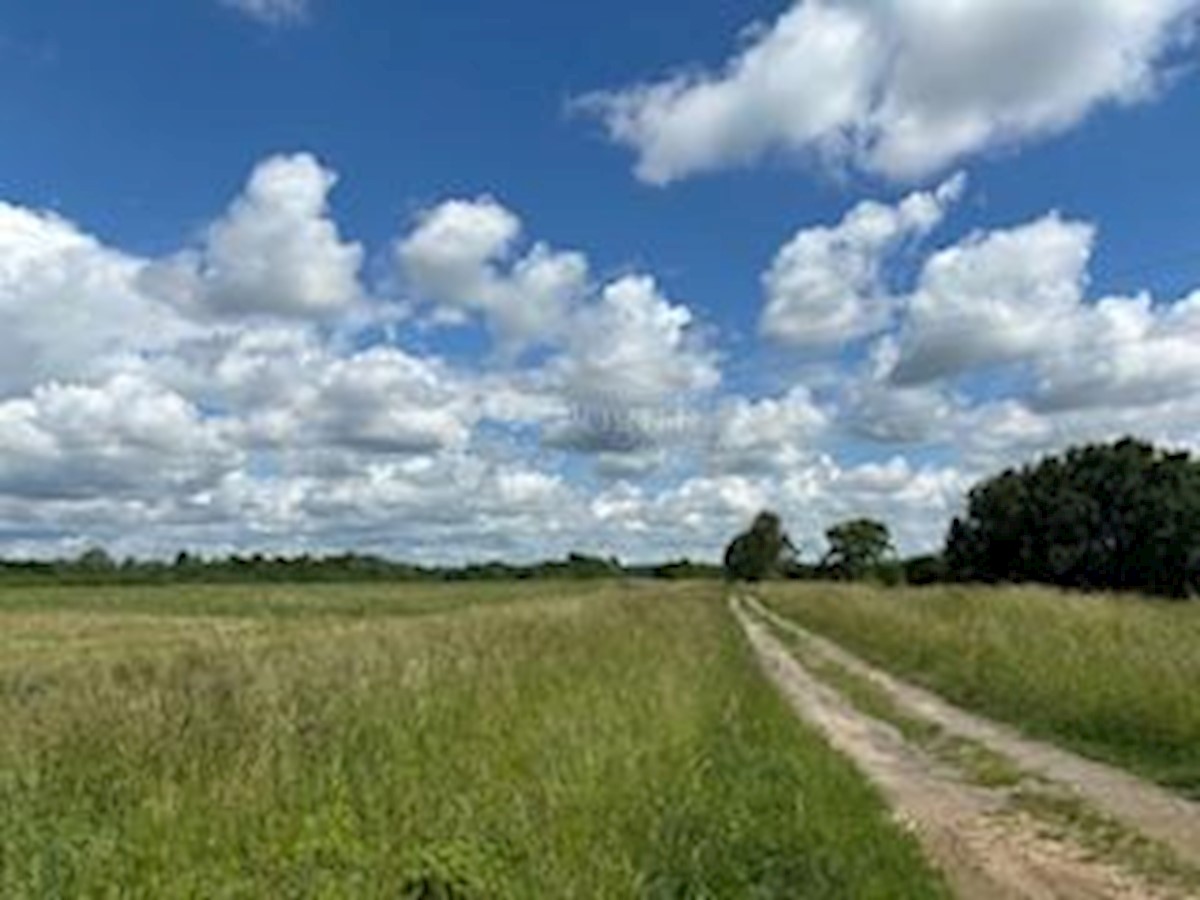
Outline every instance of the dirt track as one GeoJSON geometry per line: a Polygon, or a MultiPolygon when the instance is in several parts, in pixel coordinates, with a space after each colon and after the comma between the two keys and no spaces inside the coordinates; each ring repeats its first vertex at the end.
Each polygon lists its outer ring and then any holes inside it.
{"type": "MultiPolygon", "coordinates": [[[[938,762],[904,739],[895,727],[862,714],[839,693],[810,674],[762,622],[735,599],[733,607],[766,672],[799,715],[822,732],[834,747],[851,759],[881,791],[901,821],[918,836],[931,860],[943,871],[958,895],[969,900],[1024,898],[1031,900],[1071,900],[1191,897],[1179,887],[1156,886],[1050,832],[1037,821],[1009,810],[1010,790],[973,785],[957,769],[938,762]]],[[[1037,775],[1065,787],[1150,837],[1167,839],[1182,860],[1194,862],[1195,807],[1133,777],[1022,738],[875,671],[829,643],[821,641],[820,652],[835,655],[839,663],[869,677],[892,694],[896,702],[912,712],[988,746],[1037,775]]]]}

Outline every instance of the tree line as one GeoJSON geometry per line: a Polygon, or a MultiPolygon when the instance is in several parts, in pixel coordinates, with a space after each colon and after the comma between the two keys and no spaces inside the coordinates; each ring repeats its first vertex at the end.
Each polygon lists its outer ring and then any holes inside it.
{"type": "Polygon", "coordinates": [[[829,551],[816,565],[802,564],[777,515],[766,511],[728,546],[723,564],[728,579],[756,581],[772,577],[860,580],[870,578],[889,583],[931,584],[941,582],[1040,583],[1088,591],[1136,592],[1182,599],[1200,594],[1200,463],[1187,452],[1173,452],[1130,438],[1114,443],[1082,446],[1023,467],[1008,470],[977,485],[968,495],[965,513],[951,523],[942,553],[898,560],[886,525],[868,518],[844,523],[827,531],[829,551]]]}
{"type": "Polygon", "coordinates": [[[408,582],[420,583],[540,580],[585,580],[620,577],[660,579],[718,579],[723,576],[721,566],[688,560],[638,566],[623,564],[620,560],[574,553],[561,560],[550,560],[521,565],[497,561],[456,566],[422,566],[361,554],[273,556],[261,554],[205,557],[181,551],[173,561],[128,559],[116,560],[102,548],[93,548],[72,559],[45,561],[0,561],[0,584],[21,585],[58,584],[76,585],[119,584],[143,585],[187,583],[277,583],[408,582]]]}

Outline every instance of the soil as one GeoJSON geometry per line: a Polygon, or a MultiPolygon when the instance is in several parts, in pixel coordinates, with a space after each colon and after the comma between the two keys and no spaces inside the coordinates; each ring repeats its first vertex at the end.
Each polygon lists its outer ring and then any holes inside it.
{"type": "MultiPolygon", "coordinates": [[[[1049,831],[1033,817],[1011,812],[1009,789],[984,787],[968,782],[960,771],[937,761],[904,739],[895,727],[861,713],[839,693],[810,674],[763,622],[748,613],[741,600],[734,600],[733,608],[766,673],[800,717],[821,732],[833,747],[854,762],[884,796],[898,820],[917,837],[934,866],[940,869],[957,895],[968,900],[1164,900],[1189,896],[1176,888],[1155,885],[1049,831]]],[[[1200,822],[1193,805],[1128,775],[1020,737],[875,670],[824,640],[819,649],[889,690],[903,708],[986,745],[1040,776],[1075,791],[1104,811],[1175,849],[1182,859],[1195,861],[1193,840],[1200,822]]]]}

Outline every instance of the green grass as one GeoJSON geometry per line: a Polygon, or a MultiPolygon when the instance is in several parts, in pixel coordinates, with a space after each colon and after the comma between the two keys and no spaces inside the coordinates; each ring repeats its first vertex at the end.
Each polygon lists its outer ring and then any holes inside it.
{"type": "Polygon", "coordinates": [[[759,673],[715,586],[534,588],[525,601],[494,588],[291,588],[271,594],[285,615],[262,615],[260,605],[235,618],[219,594],[114,592],[84,600],[57,593],[54,604],[0,601],[0,891],[2,897],[221,897],[692,898],[918,898],[947,896],[941,883],[852,768],[796,721],[759,673]],[[366,614],[351,596],[361,590],[392,611],[366,614]]]}
{"type": "Polygon", "coordinates": [[[505,603],[560,596],[565,592],[575,596],[605,588],[607,581],[562,582],[544,581],[520,582],[514,581],[468,585],[434,584],[306,584],[103,586],[88,587],[72,586],[0,587],[0,614],[8,612],[66,611],[120,614],[124,616],[140,613],[161,617],[293,618],[320,615],[343,617],[388,617],[446,612],[484,603],[505,603]]]}
{"type": "Polygon", "coordinates": [[[924,590],[890,590],[860,585],[770,585],[763,598],[773,610],[833,639],[872,662],[923,685],[964,706],[1016,725],[1032,735],[1062,743],[1087,755],[1121,765],[1191,796],[1200,796],[1200,705],[1196,691],[1200,681],[1200,606],[1097,596],[1080,596],[1042,589],[939,588],[924,590]]]}
{"type": "Polygon", "coordinates": [[[785,645],[810,673],[836,691],[859,711],[866,715],[891,725],[907,740],[938,760],[953,767],[969,782],[985,787],[1015,787],[1027,776],[1015,763],[978,742],[952,733],[930,719],[907,712],[887,690],[868,678],[821,653],[804,636],[783,628],[768,619],[763,622],[785,645]]]}

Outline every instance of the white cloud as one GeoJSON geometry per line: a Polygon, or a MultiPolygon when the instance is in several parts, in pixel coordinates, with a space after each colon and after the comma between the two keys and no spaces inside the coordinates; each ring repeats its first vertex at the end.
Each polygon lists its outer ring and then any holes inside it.
{"type": "Polygon", "coordinates": [[[966,178],[958,175],[933,192],[913,193],[892,207],[871,200],[859,204],[835,226],[802,229],[780,251],[763,280],[767,303],[760,328],[767,337],[797,347],[814,347],[837,344],[873,333],[888,325],[895,302],[883,273],[888,258],[906,243],[925,237],[945,218],[948,207],[961,196],[966,178]]]}
{"type": "Polygon", "coordinates": [[[504,354],[512,356],[532,346],[561,339],[571,308],[587,291],[588,264],[582,254],[556,251],[543,244],[536,244],[525,254],[517,258],[515,249],[522,232],[520,218],[491,198],[484,197],[472,201],[450,200],[422,214],[415,229],[397,243],[396,252],[401,271],[420,296],[452,314],[478,314],[484,316],[504,354]]]}
{"type": "Polygon", "coordinates": [[[225,419],[227,428],[247,447],[285,451],[294,457],[335,448],[367,454],[435,454],[446,448],[464,446],[486,407],[473,380],[456,374],[436,358],[414,356],[396,347],[377,344],[361,350],[343,352],[326,342],[318,330],[295,324],[263,323],[250,328],[225,332],[181,348],[168,360],[151,365],[153,373],[225,419]]]}
{"type": "Polygon", "coordinates": [[[434,304],[485,319],[499,342],[540,347],[501,366],[414,348],[441,345],[418,323],[360,318],[359,247],[342,241],[326,207],[333,176],[308,156],[268,160],[245,193],[188,254],[157,262],[109,247],[60,216],[0,205],[0,552],[70,552],[99,541],[118,553],[360,550],[425,561],[540,557],[579,548],[638,560],[688,554],[716,558],[727,540],[763,506],[777,508],[812,554],[829,523],[866,514],[889,521],[906,551],[935,547],[970,481],[1036,453],[1133,432],[1177,446],[1200,447],[1200,294],[1165,304],[1149,296],[1088,298],[1094,226],[1055,215],[1013,228],[973,234],[918,261],[909,286],[890,267],[941,221],[961,182],[886,205],[864,203],[834,227],[804,231],[778,262],[783,310],[842,340],[873,333],[873,328],[816,323],[896,322],[872,343],[864,370],[852,374],[841,361],[806,367],[784,388],[744,397],[724,385],[715,335],[647,274],[592,281],[583,255],[521,245],[520,221],[493,201],[451,202],[425,215],[398,248],[408,276],[434,304]],[[922,444],[920,459],[884,459],[875,443],[922,444]],[[167,269],[184,280],[185,295],[162,291],[167,269]],[[878,300],[880,312],[839,318],[840,302],[859,312],[878,300]],[[597,478],[583,477],[575,454],[584,454],[597,478]]]}
{"type": "Polygon", "coordinates": [[[1089,269],[1096,237],[1096,227],[1053,214],[1023,226],[973,235],[935,254],[925,264],[916,290],[905,304],[906,317],[898,341],[889,336],[875,347],[876,369],[871,379],[886,398],[896,399],[905,392],[942,393],[938,384],[1004,367],[1017,367],[1016,388],[1033,409],[1055,415],[1084,410],[1116,410],[1152,407],[1200,396],[1200,293],[1169,303],[1158,303],[1148,295],[1088,300],[1089,269]]]}
{"type": "Polygon", "coordinates": [[[251,18],[269,26],[280,26],[296,24],[307,20],[311,11],[311,0],[218,0],[222,5],[238,11],[251,18]]]}
{"type": "Polygon", "coordinates": [[[309,154],[271,157],[254,170],[243,194],[235,200],[228,212],[206,230],[201,246],[148,269],[144,278],[145,289],[172,299],[182,309],[194,314],[218,316],[328,317],[346,313],[363,297],[358,278],[364,255],[361,245],[344,242],[330,216],[328,202],[338,177],[309,154]]]}
{"type": "Polygon", "coordinates": [[[39,212],[0,202],[0,397],[8,393],[24,391],[44,381],[98,375],[114,357],[134,351],[145,352],[164,347],[196,330],[173,310],[139,290],[137,282],[145,262],[107,247],[68,221],[50,212],[39,212]]]}
{"type": "Polygon", "coordinates": [[[327,442],[372,452],[407,454],[427,454],[467,445],[476,417],[475,406],[469,393],[461,390],[431,361],[415,358],[395,349],[378,347],[350,358],[333,361],[318,380],[313,408],[304,419],[318,428],[327,442]]]}
{"type": "Polygon", "coordinates": [[[1060,346],[1072,327],[1072,319],[1083,302],[1095,236],[1094,227],[1053,214],[1035,222],[1012,229],[972,235],[960,243],[935,253],[925,264],[916,291],[907,302],[905,329],[893,380],[911,386],[986,366],[1029,359],[1048,347],[1060,346]]]}
{"type": "Polygon", "coordinates": [[[504,402],[484,401],[490,414],[523,406],[521,419],[541,425],[541,444],[548,449],[591,455],[602,473],[612,477],[648,470],[663,460],[663,447],[688,439],[694,422],[690,404],[720,383],[717,360],[687,307],[667,300],[652,277],[634,274],[600,285],[590,283],[588,259],[580,253],[557,251],[538,243],[522,256],[517,251],[523,228],[517,215],[488,197],[471,201],[451,200],[421,214],[416,227],[396,244],[395,252],[403,277],[421,298],[439,305],[443,323],[454,324],[464,315],[480,315],[486,321],[503,360],[520,361],[523,351],[537,346],[545,352],[546,363],[527,372],[524,385],[501,387],[494,378],[487,390],[506,398],[504,402]]]}
{"type": "Polygon", "coordinates": [[[1181,398],[1200,396],[1200,291],[1176,303],[1156,306],[1148,295],[1135,298],[1107,298],[1077,313],[1073,324],[1075,332],[1069,344],[1047,346],[1037,361],[1037,386],[1033,403],[1037,408],[1049,411],[1072,409],[1157,406],[1181,398]]]}
{"type": "Polygon", "coordinates": [[[830,416],[817,404],[808,388],[796,387],[783,396],[755,401],[738,398],[728,401],[718,413],[716,434],[708,464],[716,470],[726,472],[781,472],[810,457],[817,442],[830,426],[830,416]]]}
{"type": "Polygon", "coordinates": [[[867,4],[858,0],[799,0],[772,25],[754,28],[745,47],[719,71],[692,72],[585,99],[584,105],[601,113],[613,139],[636,150],[638,176],[659,185],[704,172],[750,164],[775,152],[823,157],[898,179],[922,178],[974,154],[1056,134],[1075,126],[1099,107],[1140,102],[1156,93],[1169,52],[1192,40],[1197,0],[1027,0],[899,0],[867,4]]]}
{"type": "Polygon", "coordinates": [[[188,492],[209,484],[241,462],[238,451],[225,438],[217,424],[207,420],[181,396],[138,376],[122,375],[92,386],[49,384],[35,389],[30,397],[0,402],[0,493],[27,498],[56,499],[154,497],[163,493],[188,492]]]}
{"type": "Polygon", "coordinates": [[[628,275],[602,285],[590,284],[588,259],[580,253],[557,251],[539,243],[522,256],[516,250],[523,231],[519,217],[492,199],[484,197],[472,201],[450,200],[422,214],[415,229],[396,244],[396,255],[403,275],[420,296],[453,313],[483,315],[503,356],[511,359],[535,345],[549,351],[549,361],[540,376],[541,392],[559,396],[567,407],[613,415],[605,434],[596,433],[596,423],[559,416],[549,429],[547,443],[562,448],[631,452],[653,442],[652,424],[627,415],[630,410],[681,406],[683,401],[715,387],[720,379],[716,360],[687,307],[668,300],[650,275],[628,275]]]}
{"type": "Polygon", "coordinates": [[[607,285],[595,303],[577,313],[568,336],[566,352],[552,365],[568,396],[581,405],[600,407],[638,407],[674,405],[693,394],[714,389],[721,380],[715,357],[694,329],[694,316],[687,307],[673,303],[661,293],[654,278],[635,275],[622,278],[607,285]]]}

